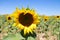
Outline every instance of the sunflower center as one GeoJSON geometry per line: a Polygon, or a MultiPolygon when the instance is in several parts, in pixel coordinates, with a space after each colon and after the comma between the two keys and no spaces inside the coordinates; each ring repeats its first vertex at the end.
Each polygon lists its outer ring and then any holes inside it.
{"type": "Polygon", "coordinates": [[[11,17],[8,17],[8,20],[11,20],[11,17]]]}
{"type": "Polygon", "coordinates": [[[33,22],[33,17],[30,13],[26,13],[24,16],[24,13],[21,13],[19,16],[19,20],[18,18],[19,23],[20,23],[25,26],[30,26],[33,22]]]}
{"type": "Polygon", "coordinates": [[[47,19],[44,20],[47,21],[47,19]]]}
{"type": "Polygon", "coordinates": [[[59,16],[56,17],[59,18],[59,16]]]}

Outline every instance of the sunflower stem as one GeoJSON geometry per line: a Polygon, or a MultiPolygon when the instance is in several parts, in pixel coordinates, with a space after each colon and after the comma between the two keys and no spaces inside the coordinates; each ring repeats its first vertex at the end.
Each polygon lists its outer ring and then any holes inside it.
{"type": "Polygon", "coordinates": [[[24,39],[27,40],[27,38],[24,39]]]}

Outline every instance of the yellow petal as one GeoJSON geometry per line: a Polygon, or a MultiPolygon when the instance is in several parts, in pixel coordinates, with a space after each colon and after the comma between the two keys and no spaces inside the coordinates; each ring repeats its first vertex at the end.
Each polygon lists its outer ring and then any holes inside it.
{"type": "Polygon", "coordinates": [[[24,35],[26,35],[27,31],[27,27],[25,27],[24,31],[24,35]]]}
{"type": "Polygon", "coordinates": [[[32,23],[37,24],[41,21],[37,19],[32,23]]]}
{"type": "Polygon", "coordinates": [[[28,27],[27,32],[29,34],[30,29],[28,27]]]}
{"type": "Polygon", "coordinates": [[[32,24],[31,27],[33,27],[33,29],[36,29],[36,24],[32,24]]]}
{"type": "Polygon", "coordinates": [[[29,33],[30,31],[33,35],[33,33],[32,31],[34,30],[29,29],[29,33]]]}
{"type": "Polygon", "coordinates": [[[20,30],[23,30],[24,28],[24,26],[20,24],[17,25],[20,30]]]}

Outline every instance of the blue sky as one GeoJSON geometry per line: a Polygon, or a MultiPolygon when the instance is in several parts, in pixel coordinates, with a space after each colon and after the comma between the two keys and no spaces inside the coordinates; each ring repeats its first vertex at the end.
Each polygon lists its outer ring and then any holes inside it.
{"type": "Polygon", "coordinates": [[[29,8],[31,8],[35,9],[38,14],[43,15],[60,15],[60,0],[0,0],[0,14],[10,14],[15,11],[16,7],[20,8],[21,9],[23,7],[27,8],[25,7],[29,6],[29,8]]]}

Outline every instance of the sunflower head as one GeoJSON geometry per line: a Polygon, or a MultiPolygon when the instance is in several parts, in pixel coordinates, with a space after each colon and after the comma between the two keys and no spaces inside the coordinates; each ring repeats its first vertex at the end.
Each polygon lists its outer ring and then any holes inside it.
{"type": "Polygon", "coordinates": [[[12,21],[12,17],[10,15],[6,15],[6,19],[8,23],[11,23],[12,21]]]}
{"type": "Polygon", "coordinates": [[[49,17],[48,16],[44,16],[44,22],[48,21],[49,17]]]}
{"type": "Polygon", "coordinates": [[[7,20],[10,21],[8,20],[12,20],[11,16],[7,16],[7,20]]]}
{"type": "Polygon", "coordinates": [[[60,17],[60,16],[55,16],[56,19],[59,19],[60,17]]]}
{"type": "Polygon", "coordinates": [[[11,20],[11,17],[8,17],[8,20],[11,20]]]}
{"type": "Polygon", "coordinates": [[[36,23],[37,25],[40,21],[39,22],[39,18],[35,11],[33,10],[28,9],[28,11],[26,8],[20,9],[17,8],[16,11],[11,15],[15,18],[14,22],[15,21],[14,25],[18,27],[17,28],[21,29],[19,30],[24,30],[24,34],[31,32],[31,34],[33,30],[36,29],[36,23]]]}

